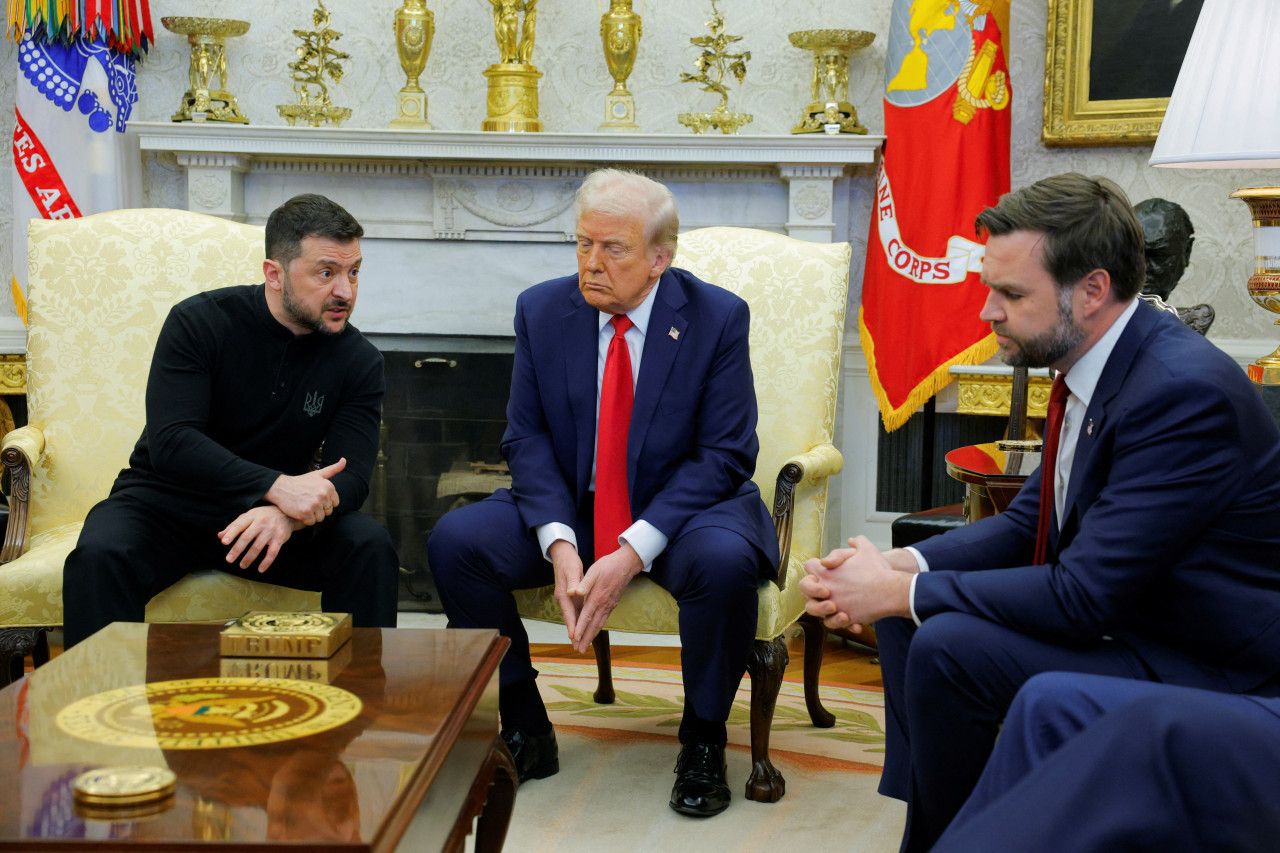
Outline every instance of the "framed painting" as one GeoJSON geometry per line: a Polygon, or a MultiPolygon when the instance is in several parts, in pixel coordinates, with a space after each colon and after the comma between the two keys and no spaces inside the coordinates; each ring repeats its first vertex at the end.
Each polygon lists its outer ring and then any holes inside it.
{"type": "Polygon", "coordinates": [[[1155,140],[1203,0],[1048,0],[1042,142],[1048,146],[1151,145],[1155,140]]]}

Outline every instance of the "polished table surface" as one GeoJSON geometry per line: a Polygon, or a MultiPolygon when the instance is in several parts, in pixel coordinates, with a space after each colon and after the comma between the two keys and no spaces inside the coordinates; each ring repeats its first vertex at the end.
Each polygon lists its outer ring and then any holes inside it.
{"type": "MultiPolygon", "coordinates": [[[[292,739],[249,746],[185,749],[100,743],[67,733],[56,720],[59,710],[83,698],[135,685],[224,675],[217,645],[221,626],[114,624],[0,692],[0,776],[6,780],[0,799],[0,850],[187,849],[269,850],[282,843],[294,849],[364,851],[458,849],[486,797],[497,745],[497,667],[508,642],[493,631],[356,629],[349,644],[351,654],[327,680],[359,698],[360,713],[338,727],[292,739]],[[161,813],[117,820],[87,814],[73,801],[72,780],[81,772],[106,765],[165,765],[177,775],[176,791],[161,813]]],[[[503,835],[514,785],[499,800],[503,835]]]]}
{"type": "Polygon", "coordinates": [[[956,448],[945,455],[948,474],[966,485],[965,515],[969,523],[1006,509],[1028,477],[1039,465],[1040,453],[1007,452],[999,448],[995,442],[956,448]]]}

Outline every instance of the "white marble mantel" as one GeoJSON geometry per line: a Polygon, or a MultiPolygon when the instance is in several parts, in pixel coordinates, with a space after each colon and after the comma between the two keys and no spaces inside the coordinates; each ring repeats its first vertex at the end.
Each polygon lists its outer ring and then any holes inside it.
{"type": "Polygon", "coordinates": [[[850,239],[847,182],[854,173],[869,185],[875,180],[870,168],[884,137],[847,135],[727,136],[723,135],[494,133],[135,122],[130,125],[144,154],[173,156],[187,176],[187,209],[260,224],[277,204],[299,192],[323,192],[346,206],[366,226],[364,281],[356,323],[367,332],[392,335],[509,335],[515,294],[536,281],[573,271],[571,194],[584,174],[603,165],[637,168],[667,184],[678,199],[682,230],[718,224],[763,228],[822,243],[850,239]],[[461,286],[432,287],[442,282],[461,286]]]}

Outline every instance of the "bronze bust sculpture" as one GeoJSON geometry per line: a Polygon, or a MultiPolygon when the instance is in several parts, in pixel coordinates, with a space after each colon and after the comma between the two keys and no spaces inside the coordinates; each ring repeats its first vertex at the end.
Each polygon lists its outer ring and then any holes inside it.
{"type": "MultiPolygon", "coordinates": [[[[1145,236],[1146,278],[1142,296],[1156,297],[1165,303],[1182,277],[1188,264],[1194,239],[1194,229],[1188,215],[1180,205],[1160,198],[1152,198],[1138,203],[1134,209],[1145,236]]],[[[1206,334],[1215,318],[1214,310],[1208,303],[1175,309],[1184,322],[1200,334],[1206,334]]]]}

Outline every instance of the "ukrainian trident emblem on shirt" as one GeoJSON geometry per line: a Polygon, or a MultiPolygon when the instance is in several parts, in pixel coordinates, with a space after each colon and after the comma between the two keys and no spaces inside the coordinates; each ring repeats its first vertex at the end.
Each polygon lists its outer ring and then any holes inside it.
{"type": "Polygon", "coordinates": [[[308,393],[305,400],[303,410],[309,416],[314,416],[320,413],[322,409],[324,401],[324,395],[314,391],[308,393]]]}

